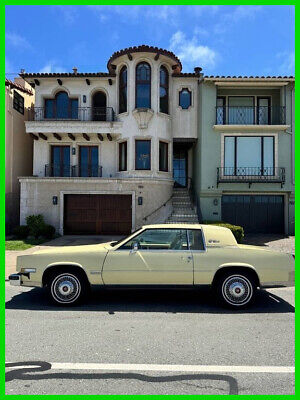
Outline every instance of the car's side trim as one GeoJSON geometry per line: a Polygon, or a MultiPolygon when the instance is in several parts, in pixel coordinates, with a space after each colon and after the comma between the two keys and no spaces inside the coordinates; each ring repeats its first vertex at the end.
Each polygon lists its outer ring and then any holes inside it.
{"type": "Polygon", "coordinates": [[[208,284],[199,284],[201,285],[190,283],[192,284],[113,284],[95,285],[92,286],[101,286],[108,289],[125,289],[132,290],[130,289],[137,290],[142,289],[157,290],[161,290],[165,289],[170,290],[180,290],[193,289],[203,287],[209,287],[212,285],[208,284]]]}

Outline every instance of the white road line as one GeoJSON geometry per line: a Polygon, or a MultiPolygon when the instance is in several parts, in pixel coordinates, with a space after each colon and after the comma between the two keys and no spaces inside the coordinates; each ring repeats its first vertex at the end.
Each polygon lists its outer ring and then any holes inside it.
{"type": "Polygon", "coordinates": [[[129,364],[83,363],[51,363],[51,369],[60,370],[99,370],[122,371],[142,371],[165,372],[180,372],[223,373],[294,373],[296,369],[292,366],[248,366],[244,365],[240,366],[205,365],[180,365],[158,364],[129,364]]]}

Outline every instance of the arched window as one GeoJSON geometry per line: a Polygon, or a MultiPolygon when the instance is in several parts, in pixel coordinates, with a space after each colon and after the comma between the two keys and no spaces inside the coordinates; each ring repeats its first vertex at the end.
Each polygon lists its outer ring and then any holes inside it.
{"type": "Polygon", "coordinates": [[[103,91],[98,91],[93,94],[92,101],[92,120],[95,121],[101,121],[112,120],[110,119],[109,118],[109,114],[107,108],[107,102],[106,95],[103,91]]]}
{"type": "Polygon", "coordinates": [[[127,67],[125,66],[123,66],[120,71],[119,78],[119,113],[122,113],[127,111],[127,67]]]}
{"type": "Polygon", "coordinates": [[[168,101],[169,83],[169,78],[167,69],[163,66],[161,66],[160,71],[160,112],[168,114],[168,101]]]}
{"type": "Polygon", "coordinates": [[[45,118],[54,119],[78,119],[78,99],[73,99],[69,98],[67,92],[63,91],[59,91],[56,95],[54,99],[45,99],[45,118]]]}
{"type": "Polygon", "coordinates": [[[149,64],[145,62],[142,62],[137,65],[136,70],[136,108],[151,108],[151,68],[149,64]]]}
{"type": "Polygon", "coordinates": [[[69,112],[69,98],[67,93],[65,92],[59,92],[56,96],[56,114],[57,118],[68,118],[69,112]]]}

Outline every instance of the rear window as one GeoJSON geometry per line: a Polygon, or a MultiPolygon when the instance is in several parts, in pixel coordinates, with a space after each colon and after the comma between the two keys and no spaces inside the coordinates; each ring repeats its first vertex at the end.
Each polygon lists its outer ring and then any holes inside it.
{"type": "Polygon", "coordinates": [[[188,230],[188,236],[189,240],[190,250],[205,250],[203,238],[202,231],[198,229],[199,230],[188,230]]]}

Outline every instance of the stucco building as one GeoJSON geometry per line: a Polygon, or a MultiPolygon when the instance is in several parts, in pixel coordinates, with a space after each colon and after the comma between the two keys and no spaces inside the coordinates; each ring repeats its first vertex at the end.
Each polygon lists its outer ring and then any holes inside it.
{"type": "MultiPolygon", "coordinates": [[[[34,139],[33,176],[21,176],[21,224],[27,215],[40,213],[62,234],[126,233],[146,223],[181,220],[187,221],[233,219],[239,223],[240,215],[230,215],[225,205],[229,194],[258,194],[283,196],[282,226],[278,227],[266,222],[263,229],[292,231],[292,204],[293,198],[292,157],[293,126],[291,114],[294,78],[229,79],[205,77],[197,66],[192,73],[182,73],[182,64],[174,53],[159,48],[142,45],[118,51],[107,62],[107,72],[83,73],[74,68],[72,73],[25,73],[20,75],[35,88],[35,109],[26,123],[26,134],[34,139]],[[246,145],[254,156],[243,160],[243,153],[229,156],[229,149],[240,148],[240,143],[234,143],[236,136],[266,138],[250,141],[246,145]],[[264,164],[259,164],[257,150],[265,154],[264,164]],[[194,201],[196,213],[189,199],[189,192],[194,201]],[[269,155],[273,145],[273,158],[269,155]],[[232,164],[237,157],[238,164],[232,164]]],[[[260,212],[251,199],[251,214],[260,212]]],[[[255,231],[261,229],[257,224],[255,231]]]]}
{"type": "Polygon", "coordinates": [[[294,136],[295,132],[294,113],[295,109],[294,96],[295,81],[293,77],[236,77],[213,76],[204,78],[199,93],[200,108],[198,140],[195,148],[194,178],[201,218],[205,220],[222,220],[243,226],[246,232],[281,233],[294,234],[294,218],[295,186],[294,167],[295,163],[294,152],[294,136]]]}
{"type": "Polygon", "coordinates": [[[20,214],[20,185],[18,179],[19,176],[28,175],[32,175],[33,151],[33,141],[31,137],[25,133],[25,120],[28,120],[31,107],[34,101],[34,92],[31,86],[21,78],[16,78],[13,82],[5,78],[5,204],[6,232],[9,233],[13,228],[19,224],[20,214]]]}

